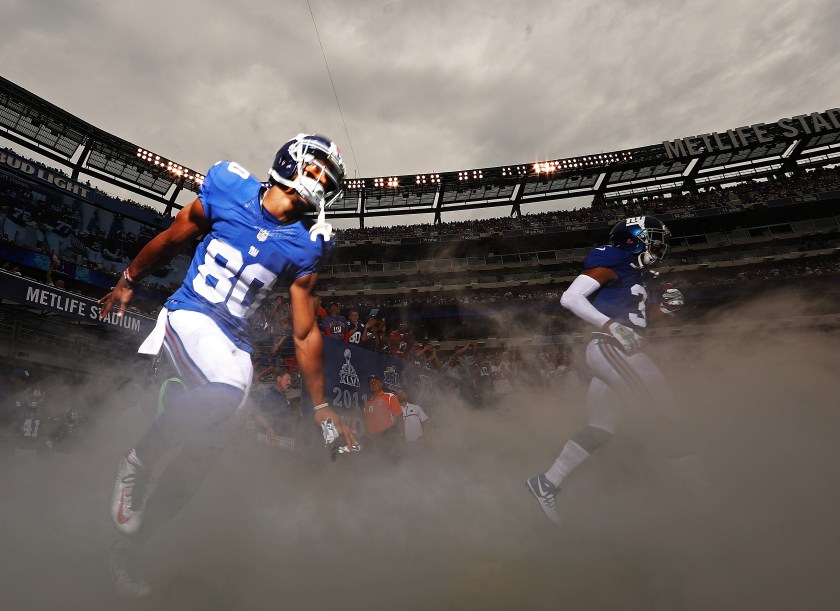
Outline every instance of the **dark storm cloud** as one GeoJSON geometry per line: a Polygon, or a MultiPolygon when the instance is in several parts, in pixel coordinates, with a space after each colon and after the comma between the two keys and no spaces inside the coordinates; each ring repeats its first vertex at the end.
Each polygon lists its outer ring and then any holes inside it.
{"type": "Polygon", "coordinates": [[[21,2],[6,0],[0,25],[0,44],[6,77],[96,125],[200,170],[221,158],[234,158],[261,175],[278,144],[300,130],[327,132],[341,144],[351,170],[367,176],[460,169],[608,151],[829,108],[840,104],[840,83],[835,66],[840,9],[834,1],[769,3],[758,0],[678,2],[646,1],[622,2],[443,2],[310,0],[353,146],[347,139],[306,2],[284,3],[160,2],[21,2]]]}

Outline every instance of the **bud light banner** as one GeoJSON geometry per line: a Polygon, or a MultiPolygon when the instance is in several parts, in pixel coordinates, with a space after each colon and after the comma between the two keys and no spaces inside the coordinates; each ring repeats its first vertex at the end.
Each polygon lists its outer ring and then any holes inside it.
{"type": "MultiPolygon", "coordinates": [[[[350,425],[357,434],[364,434],[364,418],[362,410],[370,395],[368,376],[375,375],[382,378],[385,392],[393,392],[398,386],[406,390],[409,402],[431,407],[430,402],[436,402],[438,390],[446,387],[439,378],[439,373],[415,365],[401,359],[378,353],[329,337],[324,337],[324,351],[325,399],[341,418],[350,425]]],[[[312,403],[304,384],[303,393],[303,406],[311,410],[312,403]]]]}

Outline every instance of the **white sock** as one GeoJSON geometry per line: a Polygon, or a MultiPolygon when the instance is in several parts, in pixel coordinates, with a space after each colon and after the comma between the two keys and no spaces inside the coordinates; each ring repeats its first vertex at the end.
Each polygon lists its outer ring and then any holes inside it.
{"type": "Polygon", "coordinates": [[[559,486],[562,482],[572,471],[583,463],[591,454],[574,441],[568,440],[564,446],[560,454],[550,469],[545,474],[548,480],[552,482],[555,486],[559,486]]]}

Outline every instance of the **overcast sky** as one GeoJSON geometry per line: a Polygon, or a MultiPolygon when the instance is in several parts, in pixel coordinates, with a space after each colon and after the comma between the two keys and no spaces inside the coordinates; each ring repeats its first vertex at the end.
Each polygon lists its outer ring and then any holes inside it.
{"type": "Polygon", "coordinates": [[[3,76],[98,127],[202,172],[219,159],[234,159],[262,179],[279,144],[300,131],[324,132],[340,144],[351,177],[446,171],[527,162],[630,148],[840,106],[840,3],[836,0],[693,0],[460,1],[310,0],[346,124],[345,131],[306,1],[132,0],[0,0],[0,53],[3,76]]]}

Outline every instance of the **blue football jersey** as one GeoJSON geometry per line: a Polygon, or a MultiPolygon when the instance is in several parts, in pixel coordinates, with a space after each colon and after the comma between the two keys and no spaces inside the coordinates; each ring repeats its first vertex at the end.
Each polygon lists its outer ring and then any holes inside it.
{"type": "Polygon", "coordinates": [[[618,277],[600,288],[591,299],[595,308],[603,314],[629,327],[638,329],[646,327],[646,308],[648,295],[647,272],[633,267],[637,262],[637,256],[610,245],[596,247],[587,256],[584,262],[584,270],[601,267],[613,270],[618,277]]]}
{"type": "Polygon", "coordinates": [[[362,339],[364,330],[364,326],[360,322],[355,325],[348,322],[348,326],[345,332],[345,340],[346,342],[358,345],[360,344],[362,339]]]}
{"type": "Polygon", "coordinates": [[[308,234],[313,221],[307,218],[291,223],[281,223],[261,207],[260,196],[263,184],[234,162],[221,161],[214,165],[208,173],[198,195],[211,228],[197,249],[182,285],[165,304],[170,311],[182,309],[201,312],[211,317],[239,348],[250,352],[249,325],[247,321],[278,282],[286,287],[298,278],[317,271],[330,252],[332,243],[320,237],[313,242],[308,234]]]}

